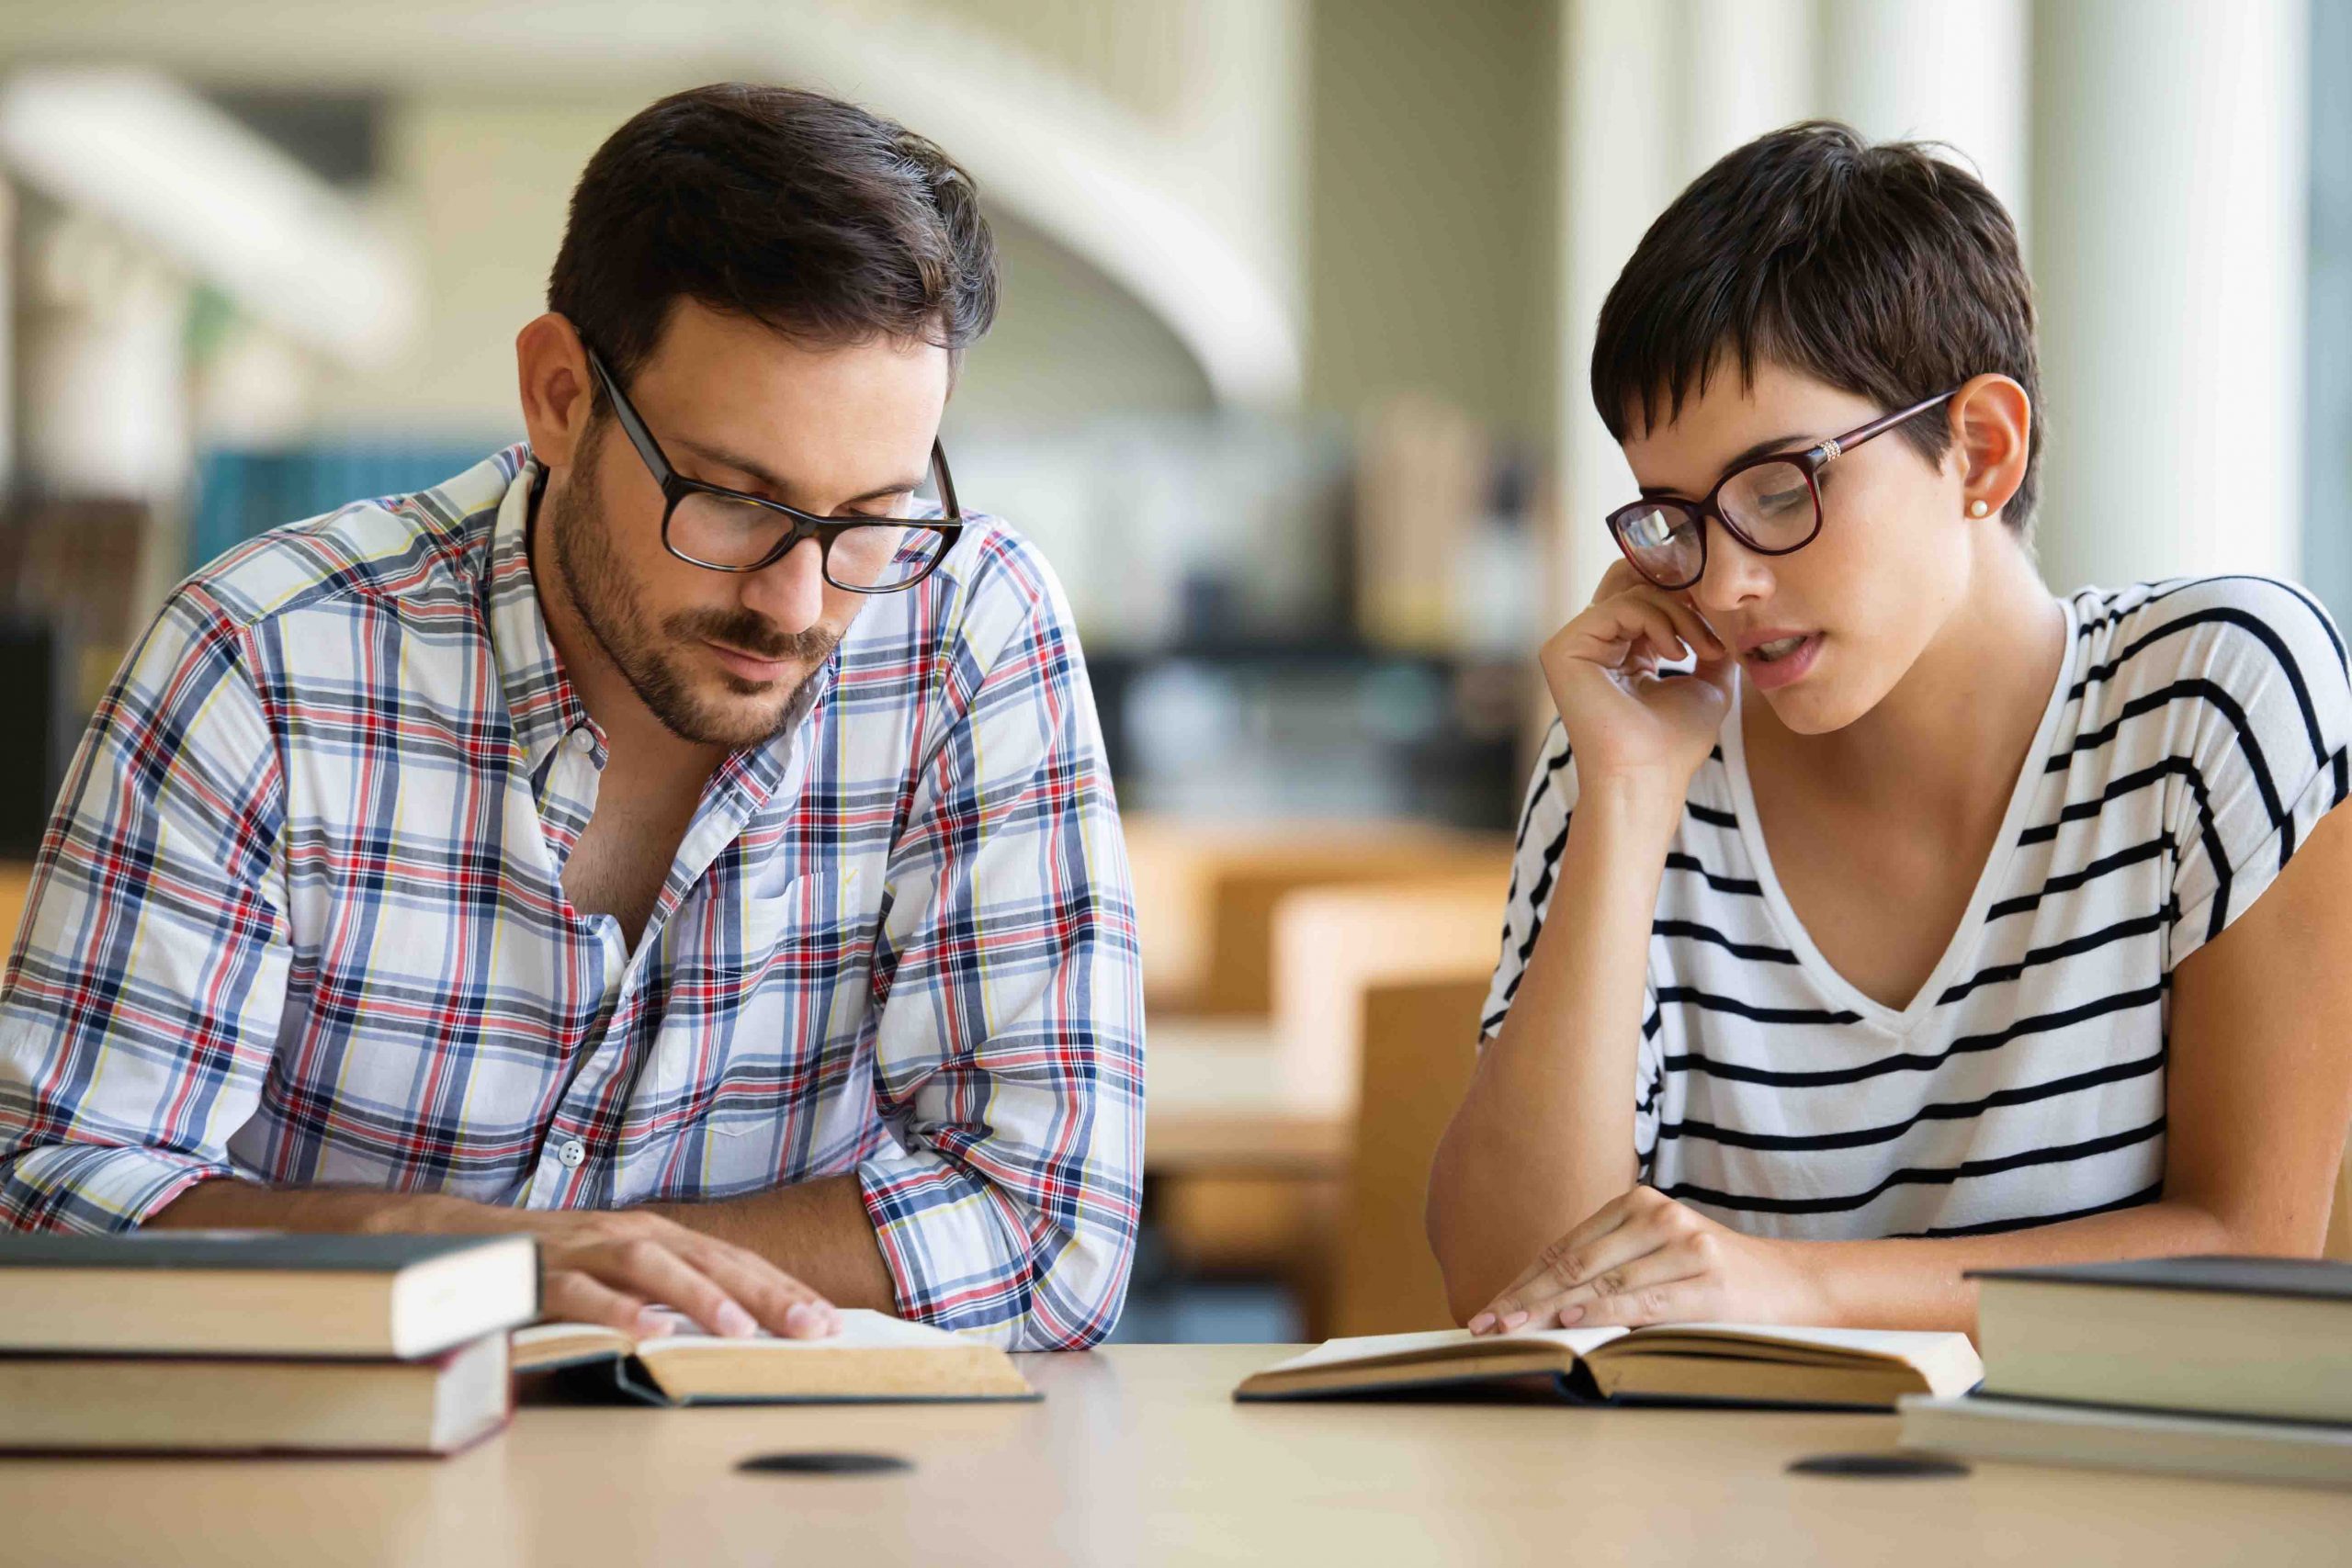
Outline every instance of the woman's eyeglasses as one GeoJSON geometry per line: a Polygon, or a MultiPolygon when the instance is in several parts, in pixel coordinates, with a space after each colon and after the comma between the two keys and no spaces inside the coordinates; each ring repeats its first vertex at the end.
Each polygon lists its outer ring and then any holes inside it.
{"type": "Polygon", "coordinates": [[[1951,399],[1960,389],[1951,389],[1795,454],[1767,454],[1728,469],[1703,502],[1671,496],[1648,497],[1614,510],[1606,524],[1623,555],[1635,570],[1658,588],[1678,592],[1696,584],[1704,573],[1707,549],[1706,520],[1711,515],[1746,548],[1761,555],[1786,556],[1812,542],[1824,525],[1818,479],[1823,467],[1861,444],[1951,399]]]}

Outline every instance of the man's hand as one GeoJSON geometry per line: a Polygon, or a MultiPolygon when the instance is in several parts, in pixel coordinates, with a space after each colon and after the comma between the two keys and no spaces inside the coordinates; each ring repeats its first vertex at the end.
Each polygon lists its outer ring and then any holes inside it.
{"type": "Polygon", "coordinates": [[[146,1218],[141,1228],[250,1228],[315,1234],[530,1235],[539,1245],[542,1313],[547,1318],[603,1324],[641,1337],[660,1337],[675,1327],[675,1319],[651,1309],[656,1303],[673,1307],[711,1333],[739,1337],[763,1329],[781,1336],[816,1338],[837,1331],[840,1317],[829,1301],[756,1253],[647,1211],[547,1211],[512,1208],[438,1194],[398,1194],[352,1188],[274,1189],[240,1179],[205,1180],[146,1218]]]}
{"type": "Polygon", "coordinates": [[[1723,1226],[1646,1185],[1620,1195],[1544,1249],[1517,1280],[1468,1322],[1474,1335],[1528,1329],[1701,1321],[1822,1325],[1829,1320],[1828,1303],[1801,1259],[1800,1244],[1752,1237],[1723,1226]]]}
{"type": "Polygon", "coordinates": [[[761,1330],[793,1337],[820,1337],[838,1331],[839,1314],[823,1297],[754,1253],[641,1210],[602,1212],[537,1212],[527,1214],[527,1227],[537,1238],[541,1258],[543,1314],[549,1319],[597,1323],[645,1338],[669,1333],[673,1322],[654,1308],[658,1303],[676,1309],[713,1334],[740,1337],[761,1330]]]}

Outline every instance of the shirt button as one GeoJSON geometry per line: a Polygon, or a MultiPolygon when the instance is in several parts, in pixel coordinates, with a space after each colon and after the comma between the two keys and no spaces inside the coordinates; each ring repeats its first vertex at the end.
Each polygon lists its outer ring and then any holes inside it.
{"type": "Polygon", "coordinates": [[[584,755],[594,750],[594,736],[585,726],[573,729],[570,737],[570,742],[573,750],[584,755]]]}
{"type": "Polygon", "coordinates": [[[584,1161],[586,1152],[583,1144],[575,1139],[565,1141],[558,1149],[558,1158],[566,1168],[577,1169],[584,1161]]]}

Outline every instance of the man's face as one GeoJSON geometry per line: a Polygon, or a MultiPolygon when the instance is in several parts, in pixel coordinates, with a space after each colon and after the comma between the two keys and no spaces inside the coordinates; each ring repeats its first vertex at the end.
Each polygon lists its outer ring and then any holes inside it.
{"type": "MultiPolygon", "coordinates": [[[[817,542],[808,540],[760,571],[722,574],[673,557],[661,542],[664,496],[638,451],[608,412],[597,421],[560,484],[550,483],[542,524],[566,592],[586,628],[649,709],[674,734],[699,744],[742,748],[775,735],[796,694],[845,632],[865,597],[825,583],[817,542]]],[[[887,340],[822,348],[796,344],[759,322],[721,314],[689,300],[679,303],[652,356],[623,381],[626,394],[679,475],[827,514],[903,515],[925,475],[949,384],[946,352],[928,344],[887,340]]]]}
{"type": "MultiPolygon", "coordinates": [[[[1841,728],[1870,712],[1903,679],[1969,590],[1974,529],[1962,524],[1962,460],[1957,442],[1939,468],[1894,430],[1831,460],[1819,473],[1823,526],[1814,541],[1791,555],[1765,556],[1748,551],[1709,517],[1706,571],[1684,595],[1740,659],[1744,678],[1791,730],[1814,735],[1841,728]],[[1757,645],[1784,646],[1794,636],[1819,639],[1774,670],[1757,645]]],[[[1678,418],[1628,438],[1623,448],[1641,485],[1693,499],[1704,498],[1732,462],[1760,442],[1792,453],[1894,412],[1771,363],[1762,363],[1747,386],[1735,368],[1718,368],[1702,394],[1685,400],[1678,418]]]]}

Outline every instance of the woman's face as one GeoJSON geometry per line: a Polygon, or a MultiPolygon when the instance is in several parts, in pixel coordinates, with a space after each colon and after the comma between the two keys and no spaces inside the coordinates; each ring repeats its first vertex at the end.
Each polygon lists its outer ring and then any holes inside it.
{"type": "MultiPolygon", "coordinates": [[[[1705,573],[1684,595],[1739,658],[1744,679],[1792,731],[1814,735],[1841,728],[1871,711],[1904,677],[1968,593],[1974,553],[2001,521],[1965,516],[1963,446],[1955,441],[1940,466],[1930,464],[1899,432],[1890,431],[1826,463],[1818,475],[1824,525],[1815,540],[1791,555],[1763,556],[1748,550],[1709,517],[1705,573]]],[[[1632,435],[1623,447],[1644,491],[1704,499],[1730,466],[1757,451],[1797,452],[1894,412],[1776,365],[1764,362],[1747,385],[1734,368],[1719,369],[1672,421],[1632,435]]],[[[1948,404],[1920,417],[1946,419],[1948,404]]]]}

